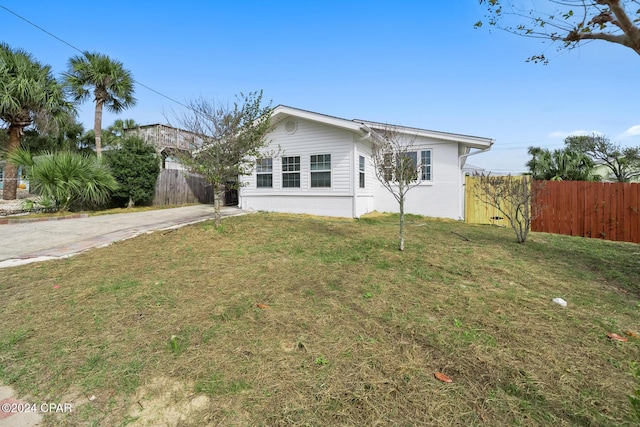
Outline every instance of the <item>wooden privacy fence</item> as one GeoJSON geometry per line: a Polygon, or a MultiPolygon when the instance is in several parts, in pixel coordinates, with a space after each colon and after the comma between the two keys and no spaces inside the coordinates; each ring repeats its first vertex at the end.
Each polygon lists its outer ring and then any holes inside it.
{"type": "MultiPolygon", "coordinates": [[[[465,222],[476,224],[489,224],[501,226],[509,226],[509,220],[495,207],[483,202],[476,197],[476,194],[480,194],[479,183],[479,176],[465,176],[465,222]]],[[[512,177],[518,179],[521,177],[512,177]]]]}
{"type": "MultiPolygon", "coordinates": [[[[539,194],[539,204],[542,208],[532,223],[532,231],[555,233],[576,236],[599,238],[610,240],[640,243],[640,183],[606,183],[582,181],[543,181],[544,189],[539,194]]],[[[534,185],[540,185],[537,180],[534,185]]]]}
{"type": "Polygon", "coordinates": [[[167,169],[162,169],[156,182],[153,205],[157,206],[166,205],[178,205],[192,203],[213,203],[214,200],[212,187],[200,176],[189,173],[183,170],[167,169]]]}
{"type": "MultiPolygon", "coordinates": [[[[532,231],[640,243],[640,183],[606,183],[582,181],[534,181],[534,185],[538,186],[536,205],[541,207],[541,211],[533,212],[532,231]]],[[[508,220],[495,208],[484,203],[476,197],[476,187],[479,177],[466,177],[465,200],[465,220],[469,223],[509,226],[508,220]]]]}

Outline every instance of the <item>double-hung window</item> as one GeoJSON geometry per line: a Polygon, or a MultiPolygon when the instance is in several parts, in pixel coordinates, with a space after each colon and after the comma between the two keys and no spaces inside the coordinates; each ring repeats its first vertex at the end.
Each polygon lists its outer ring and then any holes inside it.
{"type": "Polygon", "coordinates": [[[273,184],[273,163],[272,158],[263,158],[257,159],[256,166],[256,184],[257,188],[272,188],[273,184]]]}
{"type": "Polygon", "coordinates": [[[320,155],[310,155],[310,167],[311,175],[310,180],[312,188],[324,188],[331,187],[331,154],[322,154],[320,155]]]}
{"type": "Polygon", "coordinates": [[[300,156],[290,156],[288,157],[282,157],[282,188],[300,188],[300,156]]]}
{"type": "Polygon", "coordinates": [[[419,151],[410,151],[399,154],[395,157],[396,162],[395,166],[392,162],[393,158],[391,154],[385,154],[384,160],[385,174],[385,180],[397,179],[398,173],[403,173],[406,181],[414,181],[419,178],[421,182],[427,182],[432,181],[432,149],[419,151]]]}
{"type": "Polygon", "coordinates": [[[395,164],[393,167],[393,179],[397,181],[402,180],[407,183],[415,182],[418,178],[417,169],[418,163],[417,165],[418,152],[412,151],[396,153],[395,158],[395,164]]]}
{"type": "Polygon", "coordinates": [[[406,156],[410,159],[410,167],[405,168],[406,172],[411,175],[411,179],[415,182],[418,178],[418,176],[417,169],[419,165],[418,162],[418,154],[419,153],[411,151],[413,152],[405,152],[406,156]]]}
{"type": "Polygon", "coordinates": [[[420,152],[421,166],[421,181],[432,181],[432,150],[425,150],[420,152]]]}
{"type": "Polygon", "coordinates": [[[365,188],[365,157],[363,156],[359,156],[359,188],[365,188]]]}

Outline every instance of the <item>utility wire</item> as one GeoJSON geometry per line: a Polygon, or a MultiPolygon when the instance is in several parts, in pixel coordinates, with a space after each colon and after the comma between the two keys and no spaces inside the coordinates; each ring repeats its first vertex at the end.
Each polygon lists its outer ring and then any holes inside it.
{"type": "Polygon", "coordinates": [[[73,49],[83,53],[83,51],[71,44],[60,38],[48,31],[34,23],[20,15],[14,12],[3,5],[0,5],[0,9],[1,8],[12,14],[22,20],[35,27],[50,36],[67,45],[73,49]]]}
{"type": "MultiPolygon", "coordinates": [[[[13,11],[1,4],[0,7],[18,18],[24,21],[43,32],[75,50],[83,54],[86,52],[63,39],[50,32],[36,24],[24,17],[13,11]]],[[[190,107],[144,84],[134,79],[133,78],[134,83],[169,100],[187,109],[197,112],[190,107]]]]}

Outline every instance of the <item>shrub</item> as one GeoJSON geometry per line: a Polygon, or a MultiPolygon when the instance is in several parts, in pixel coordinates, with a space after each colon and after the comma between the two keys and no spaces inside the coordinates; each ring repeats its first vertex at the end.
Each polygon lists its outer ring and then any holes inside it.
{"type": "Polygon", "coordinates": [[[105,166],[99,162],[95,155],[64,151],[55,153],[47,152],[38,156],[34,156],[27,150],[21,149],[12,154],[9,158],[12,163],[26,166],[31,189],[41,195],[43,199],[52,201],[57,210],[64,211],[89,205],[96,206],[107,202],[112,192],[117,189],[118,185],[116,181],[105,166]]]}
{"type": "Polygon", "coordinates": [[[121,205],[126,203],[129,208],[137,204],[149,202],[153,199],[156,183],[160,169],[160,161],[155,149],[152,145],[137,137],[131,137],[121,140],[118,149],[112,150],[105,153],[106,160],[114,177],[119,184],[119,188],[115,191],[114,196],[121,205]]]}

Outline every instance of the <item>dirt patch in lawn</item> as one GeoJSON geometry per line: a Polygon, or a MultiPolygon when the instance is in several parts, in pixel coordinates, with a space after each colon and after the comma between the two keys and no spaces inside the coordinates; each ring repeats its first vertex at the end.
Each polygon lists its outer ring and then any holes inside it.
{"type": "Polygon", "coordinates": [[[128,414],[134,421],[128,426],[137,427],[175,426],[182,421],[202,417],[204,412],[209,409],[210,397],[193,393],[193,384],[168,378],[155,378],[147,384],[139,388],[129,409],[128,414]]]}

